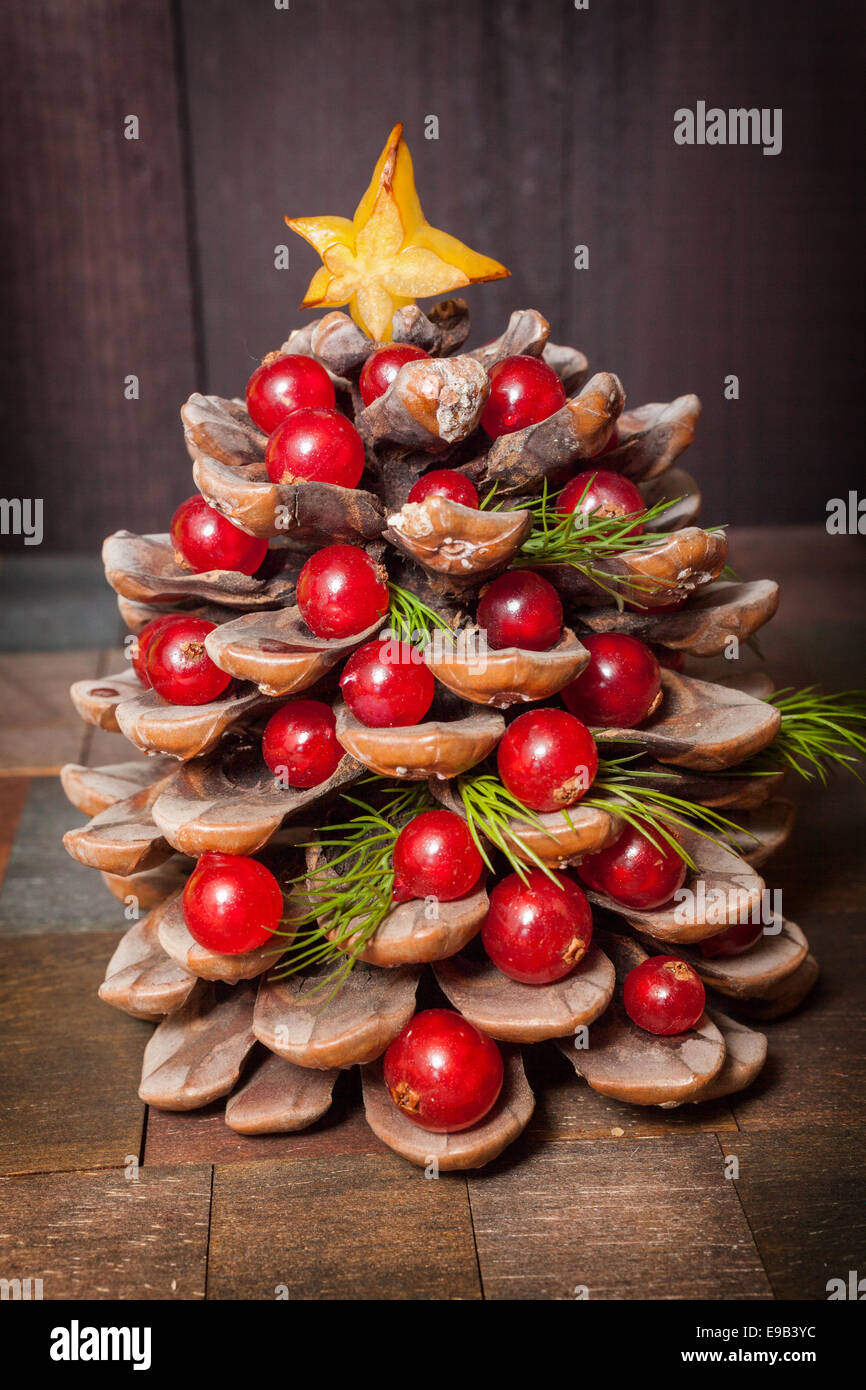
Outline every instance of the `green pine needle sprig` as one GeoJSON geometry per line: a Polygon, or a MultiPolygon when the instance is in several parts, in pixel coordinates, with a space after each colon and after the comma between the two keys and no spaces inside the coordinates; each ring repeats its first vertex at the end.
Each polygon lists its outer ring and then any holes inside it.
{"type": "Polygon", "coordinates": [[[309,903],[309,910],[292,922],[293,939],[273,976],[277,978],[327,965],[333,966],[311,993],[332,985],[330,997],[339,990],[372,937],[393,907],[393,849],[403,823],[435,804],[425,784],[395,785],[375,776],[363,780],[378,785],[384,790],[379,806],[344,793],[342,799],[358,812],[350,820],[330,825],[311,844],[322,852],[330,851],[329,858],[321,858],[316,868],[295,880],[309,903]]]}
{"type": "Polygon", "coordinates": [[[768,699],[781,713],[781,727],[776,739],[752,761],[751,775],[766,775],[767,771],[791,769],[807,781],[816,780],[826,784],[830,771],[845,770],[862,780],[857,764],[866,754],[866,690],[852,690],[827,695],[814,685],[798,690],[788,687],[775,692],[768,699]]]}
{"type": "Polygon", "coordinates": [[[528,846],[522,845],[519,854],[515,849],[513,823],[520,819],[545,831],[544,823],[537,814],[509,792],[498,778],[491,773],[477,772],[462,775],[457,780],[457,790],[462,802],[470,834],[486,866],[492,871],[493,867],[488,851],[488,845],[494,846],[506,859],[512,869],[525,884],[527,880],[526,859],[555,881],[555,873],[528,846]]]}
{"type": "MultiPolygon", "coordinates": [[[[664,842],[694,870],[694,861],[677,836],[676,830],[689,830],[734,853],[731,837],[741,834],[739,826],[711,809],[660,789],[654,784],[668,775],[674,781],[675,775],[633,767],[636,754],[600,760],[596,779],[578,805],[606,811],[638,829],[660,850],[664,842]]],[[[493,868],[484,845],[486,839],[505,856],[514,871],[525,881],[527,859],[553,879],[556,873],[525,844],[516,852],[514,822],[524,821],[546,833],[551,834],[541,817],[506,789],[497,776],[483,771],[460,776],[457,785],[466,814],[470,832],[488,867],[493,868]]],[[[568,807],[560,812],[567,825],[572,826],[568,807]]]]}
{"type": "Polygon", "coordinates": [[[640,753],[611,758],[600,758],[598,772],[589,792],[580,804],[598,808],[617,816],[646,836],[657,849],[662,850],[662,843],[673,849],[694,870],[696,865],[676,835],[676,829],[694,832],[725,850],[736,853],[731,838],[743,833],[735,823],[710,808],[658,788],[655,783],[668,777],[675,782],[676,774],[635,767],[634,762],[640,753]]]}
{"type": "MultiPolygon", "coordinates": [[[[645,510],[626,516],[601,516],[597,509],[584,516],[579,503],[571,513],[560,512],[556,505],[560,493],[551,491],[546,480],[541,495],[522,504],[533,515],[533,528],[514,562],[514,566],[536,568],[551,565],[565,565],[575,569],[610,596],[620,610],[626,599],[639,605],[641,591],[657,591],[660,580],[612,575],[601,563],[622,554],[647,549],[658,544],[658,533],[629,534],[637,524],[646,525],[660,517],[681,499],[661,500],[645,510]]],[[[590,478],[580,500],[592,484],[590,478]]]]}
{"type": "Polygon", "coordinates": [[[431,641],[435,630],[440,630],[453,640],[455,632],[444,618],[410,591],[391,582],[389,586],[390,593],[389,620],[392,632],[397,640],[424,647],[431,641]]]}

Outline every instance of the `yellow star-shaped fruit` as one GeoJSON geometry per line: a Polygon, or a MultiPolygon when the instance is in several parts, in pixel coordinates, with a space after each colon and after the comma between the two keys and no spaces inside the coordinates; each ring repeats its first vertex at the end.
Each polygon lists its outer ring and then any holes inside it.
{"type": "Polygon", "coordinates": [[[416,190],[411,157],[399,124],[394,127],[378,161],[370,183],[352,219],[335,216],[285,218],[287,225],[307,240],[321,256],[323,264],[311,280],[301,308],[349,306],[354,321],[375,341],[390,341],[393,311],[422,297],[438,295],[474,283],[498,279],[510,274],[502,264],[475,251],[450,235],[427,224],[416,190]]]}

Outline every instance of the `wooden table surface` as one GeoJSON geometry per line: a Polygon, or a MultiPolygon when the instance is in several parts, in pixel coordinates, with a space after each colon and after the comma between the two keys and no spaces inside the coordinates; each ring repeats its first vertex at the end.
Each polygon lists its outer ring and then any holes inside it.
{"type": "MultiPolygon", "coordinates": [[[[42,647],[0,657],[3,719],[0,740],[0,930],[3,1081],[0,1154],[0,1278],[42,1278],[45,1298],[215,1299],[272,1298],[826,1298],[827,1281],[866,1268],[862,1192],[864,1139],[864,959],[866,940],[863,790],[853,778],[838,778],[826,789],[799,784],[791,790],[801,809],[792,843],[766,868],[768,887],[782,887],[785,914],[803,926],[823,967],[819,986],[797,1014],[768,1026],[771,1060],[751,1092],[710,1106],[669,1111],[633,1108],[604,1100],[578,1081],[553,1048],[532,1048],[529,1067],[539,1102],[529,1131],[485,1171],[430,1180],[380,1145],[362,1119],[355,1072],[341,1078],[333,1111],[305,1134],[250,1139],[229,1131],[218,1108],[181,1116],[148,1110],[136,1098],[141,1053],[151,1027],[101,1005],[95,995],[106,961],[125,924],[121,905],[59,846],[63,830],[82,820],[62,796],[55,772],[67,760],[98,764],[127,757],[120,737],[83,729],[65,698],[71,680],[117,668],[119,635],[110,618],[94,629],[88,603],[72,603],[78,569],[43,559],[32,601],[18,571],[0,568],[0,603],[13,587],[19,605],[9,645],[42,647]],[[69,621],[51,623],[43,597],[54,584],[62,588],[69,621]]],[[[865,549],[860,539],[828,536],[819,528],[752,529],[732,534],[731,562],[744,577],[773,576],[783,581],[781,612],[761,636],[766,668],[778,684],[823,682],[828,690],[866,685],[865,549]]]]}

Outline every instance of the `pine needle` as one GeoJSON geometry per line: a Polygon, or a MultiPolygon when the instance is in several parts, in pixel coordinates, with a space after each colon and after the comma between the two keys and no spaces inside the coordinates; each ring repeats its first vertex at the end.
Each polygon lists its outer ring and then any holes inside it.
{"type": "Polygon", "coordinates": [[[765,775],[768,770],[791,769],[807,781],[818,779],[825,785],[830,771],[845,769],[862,781],[862,774],[856,765],[866,754],[866,691],[852,690],[826,695],[815,685],[798,690],[788,687],[775,692],[767,700],[781,712],[781,726],[777,737],[754,761],[749,775],[765,775]]]}
{"type": "MultiPolygon", "coordinates": [[[[589,792],[578,804],[615,815],[644,834],[659,851],[663,851],[660,841],[672,848],[693,870],[696,865],[675,834],[676,829],[691,831],[731,852],[736,852],[727,837],[741,833],[738,825],[712,810],[657,788],[654,784],[663,776],[674,776],[631,766],[637,754],[600,760],[598,773],[589,792]]],[[[485,838],[505,856],[512,868],[525,881],[527,859],[553,879],[555,873],[523,842],[518,855],[513,844],[520,839],[514,828],[517,821],[524,821],[555,838],[537,814],[510,793],[494,774],[477,772],[462,775],[457,783],[471,833],[488,868],[493,868],[483,842],[485,838]]],[[[568,808],[560,812],[566,825],[572,826],[568,808]]]]}
{"type": "Polygon", "coordinates": [[[344,793],[342,799],[359,812],[349,820],[327,826],[311,845],[323,856],[316,868],[295,880],[310,903],[309,910],[292,922],[292,929],[310,926],[308,931],[294,930],[294,937],[273,978],[279,978],[328,964],[334,967],[310,992],[317,993],[332,983],[329,999],[338,991],[393,906],[393,849],[403,823],[435,804],[425,784],[395,785],[373,776],[363,781],[383,787],[384,796],[380,806],[344,793]]]}
{"type": "Polygon", "coordinates": [[[740,826],[709,808],[660,789],[653,784],[667,776],[675,781],[675,775],[633,767],[633,760],[641,755],[634,754],[610,759],[600,758],[598,772],[588,795],[581,802],[618,816],[646,836],[658,851],[663,852],[660,840],[679,855],[693,870],[697,867],[674,832],[674,828],[694,832],[725,850],[737,853],[729,838],[741,833],[740,826]]]}
{"type": "Polygon", "coordinates": [[[388,586],[390,591],[389,622],[396,639],[422,648],[430,643],[435,629],[443,630],[453,641],[454,631],[447,621],[410,591],[392,583],[388,586]]]}
{"type": "Polygon", "coordinates": [[[513,833],[512,827],[514,820],[522,820],[545,831],[545,827],[539,816],[510,793],[496,776],[482,772],[465,774],[457,779],[457,787],[464,809],[470,834],[488,869],[494,869],[484,841],[499,850],[523,882],[527,882],[526,858],[555,882],[555,873],[527,845],[523,845],[513,833]],[[516,853],[514,843],[517,838],[522,852],[516,853]]]}
{"type": "MultiPolygon", "coordinates": [[[[533,515],[533,529],[514,562],[514,566],[535,568],[551,565],[566,565],[575,569],[610,596],[621,611],[625,597],[639,606],[640,593],[656,590],[662,581],[613,575],[601,566],[601,562],[623,554],[646,549],[658,544],[659,535],[651,532],[638,535],[629,534],[638,524],[644,525],[657,519],[682,499],[663,500],[644,510],[625,516],[602,516],[596,508],[586,515],[580,511],[580,504],[592,483],[590,478],[573,512],[563,514],[556,505],[560,492],[550,492],[546,479],[541,496],[523,504],[533,515]]],[[[665,581],[671,588],[675,587],[674,581],[665,581]]]]}

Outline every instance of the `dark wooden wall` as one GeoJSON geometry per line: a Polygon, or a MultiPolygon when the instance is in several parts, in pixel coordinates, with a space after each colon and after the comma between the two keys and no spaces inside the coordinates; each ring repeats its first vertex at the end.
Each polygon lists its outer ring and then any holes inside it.
{"type": "Polygon", "coordinates": [[[317,259],[293,237],[289,272],[273,268],[274,245],[289,238],[283,213],[351,212],[393,120],[404,120],[427,216],[511,266],[512,279],[471,291],[479,342],[497,332],[512,306],[535,305],[552,319],[555,339],[581,345],[594,366],[619,371],[633,404],[696,389],[706,409],[690,462],[705,484],[707,518],[717,522],[824,520],[826,499],[857,485],[854,396],[860,384],[862,3],[804,0],[590,0],[586,12],[563,0],[297,0],[284,12],[265,0],[32,0],[2,9],[0,32],[5,57],[0,130],[4,272],[0,282],[4,495],[46,498],[48,546],[90,550],[111,528],[160,529],[191,485],[176,410],[192,388],[239,394],[255,361],[301,319],[295,308],[317,259]],[[776,158],[751,148],[682,148],[673,141],[673,112],[700,99],[711,105],[784,108],[784,148],[776,158]],[[573,269],[574,244],[590,247],[590,270],[573,269]],[[740,401],[723,400],[723,378],[739,375],[740,401]],[[140,117],[140,140],[122,138],[127,114],[140,117]],[[124,377],[140,377],[140,400],[124,400],[124,377]],[[424,117],[440,121],[439,142],[424,140],[424,117]]]}

